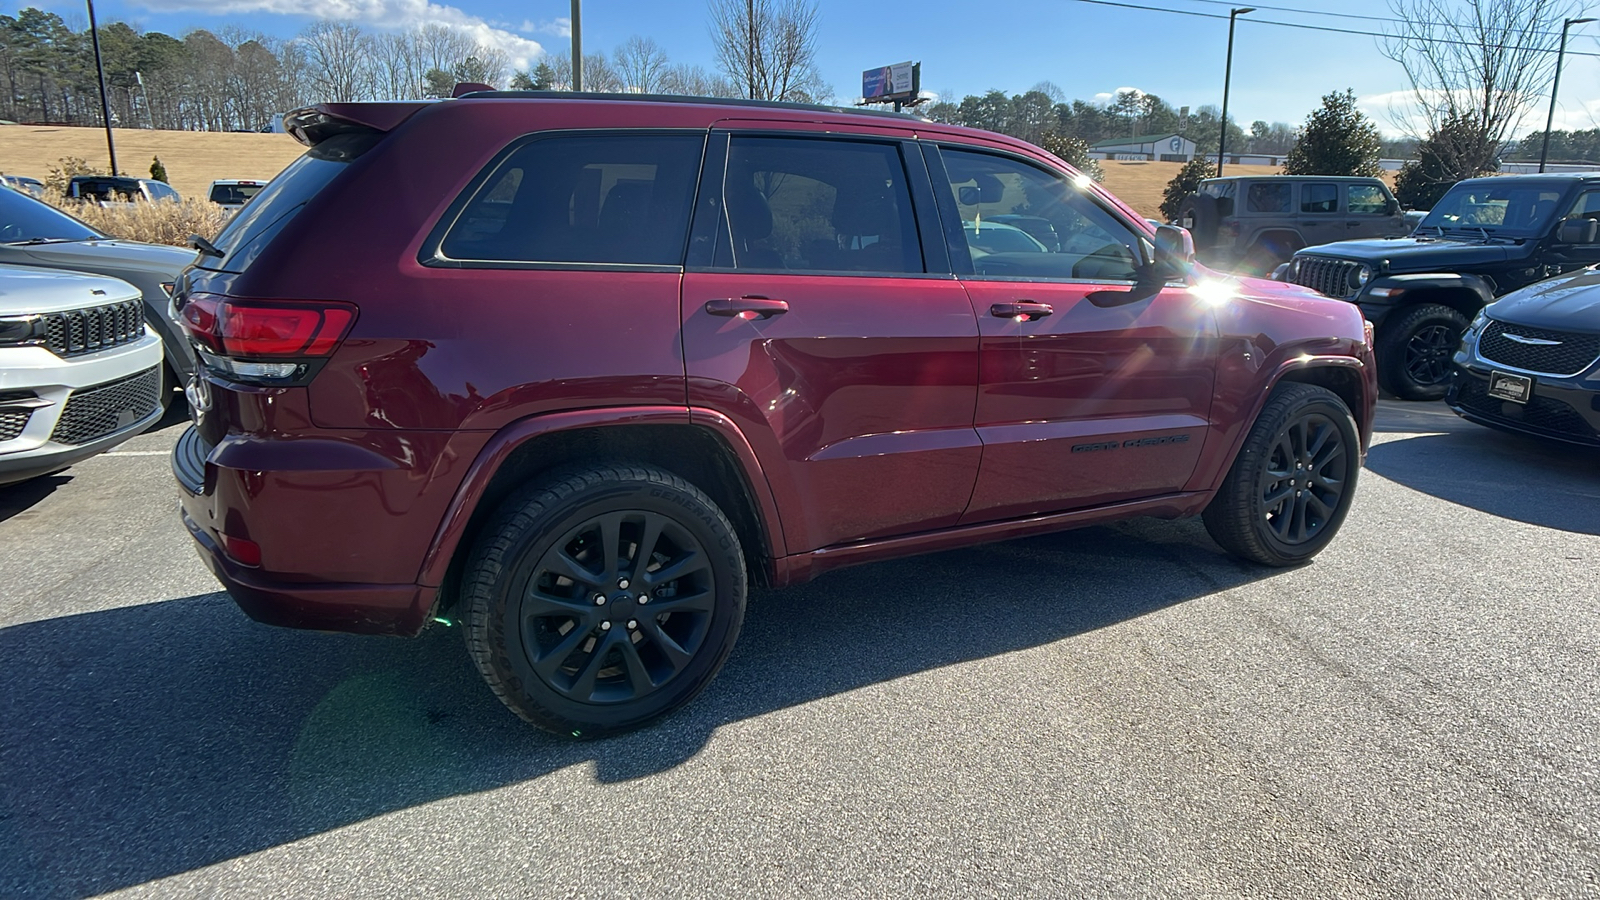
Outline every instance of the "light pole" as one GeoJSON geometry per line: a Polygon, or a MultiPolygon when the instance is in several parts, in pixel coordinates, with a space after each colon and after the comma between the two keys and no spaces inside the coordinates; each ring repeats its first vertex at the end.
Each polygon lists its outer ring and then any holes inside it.
{"type": "Polygon", "coordinates": [[[571,45],[572,91],[577,92],[582,92],[582,70],[583,66],[581,32],[581,0],[571,0],[571,45]]]}
{"type": "Polygon", "coordinates": [[[108,151],[111,173],[114,177],[119,174],[116,161],[103,64],[94,9],[92,0],[86,0],[99,86],[99,91],[108,147],[108,151]]]}
{"type": "Polygon", "coordinates": [[[1222,175],[1228,122],[1227,114],[1229,95],[1231,84],[1231,61],[1234,39],[1235,23],[1237,16],[1253,12],[1256,8],[1234,8],[1230,10],[1229,23],[1229,32],[1225,74],[1225,82],[1222,109],[1217,169],[1217,177],[1222,175]]]}
{"type": "Polygon", "coordinates": [[[1544,173],[1548,152],[1554,112],[1556,105],[1565,45],[1568,29],[1573,25],[1594,22],[1596,18],[1573,18],[1564,20],[1563,27],[1558,48],[1558,58],[1553,83],[1546,129],[1544,136],[1539,165],[1539,172],[1544,173]]]}

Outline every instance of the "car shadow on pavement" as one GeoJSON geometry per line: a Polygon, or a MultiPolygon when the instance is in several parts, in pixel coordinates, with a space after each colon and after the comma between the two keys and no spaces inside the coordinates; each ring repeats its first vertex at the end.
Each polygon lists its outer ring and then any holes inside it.
{"type": "Polygon", "coordinates": [[[1577,533],[1600,535],[1600,451],[1501,432],[1457,419],[1459,426],[1445,431],[1376,443],[1370,448],[1365,468],[1386,478],[1447,501],[1507,519],[1577,533]]]}
{"type": "Polygon", "coordinates": [[[589,764],[603,783],[664,772],[698,754],[719,727],[858,688],[937,668],[1061,641],[1273,574],[1222,556],[1195,520],[1172,523],[1142,520],[836,571],[806,586],[753,595],[741,640],[720,677],[699,700],[653,728],[604,740],[580,743],[545,734],[516,719],[493,698],[467,659],[457,629],[437,628],[412,641],[282,630],[249,622],[222,593],[21,624],[0,631],[0,772],[0,897],[84,897],[207,866],[415,805],[527,781],[573,765],[589,764]]]}
{"type": "Polygon", "coordinates": [[[55,490],[71,481],[71,476],[66,474],[54,474],[38,477],[14,484],[0,487],[0,523],[26,512],[52,494],[55,490]]]}

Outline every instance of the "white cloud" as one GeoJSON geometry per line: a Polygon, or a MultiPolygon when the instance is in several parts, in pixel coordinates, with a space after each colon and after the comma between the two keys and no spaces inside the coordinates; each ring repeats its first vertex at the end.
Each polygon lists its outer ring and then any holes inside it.
{"type": "MultiPolygon", "coordinates": [[[[1426,119],[1417,113],[1415,92],[1407,89],[1357,97],[1356,107],[1373,120],[1385,137],[1393,138],[1413,136],[1426,129],[1426,119]]],[[[1558,101],[1552,127],[1556,130],[1582,130],[1600,127],[1600,99],[1586,100],[1575,97],[1558,101]]],[[[1525,111],[1521,120],[1512,131],[1513,138],[1522,138],[1535,131],[1542,132],[1548,107],[1548,96],[1535,99],[1525,111]]],[[[1437,91],[1428,93],[1438,97],[1437,91]]]]}
{"type": "Polygon", "coordinates": [[[148,9],[162,11],[198,11],[216,15],[251,13],[290,15],[326,20],[350,21],[383,29],[403,29],[429,24],[442,25],[466,35],[479,44],[505,51],[514,67],[525,70],[546,53],[540,43],[494,25],[452,6],[442,5],[425,0],[142,0],[141,5],[148,9]]]}
{"type": "Polygon", "coordinates": [[[561,17],[547,22],[538,22],[531,20],[525,20],[517,30],[525,34],[547,34],[564,39],[571,39],[571,19],[566,17],[561,17]]]}
{"type": "Polygon", "coordinates": [[[1116,102],[1119,95],[1130,92],[1142,98],[1147,92],[1135,87],[1118,87],[1114,91],[1098,93],[1093,96],[1092,101],[1099,104],[1108,104],[1116,102]]]}

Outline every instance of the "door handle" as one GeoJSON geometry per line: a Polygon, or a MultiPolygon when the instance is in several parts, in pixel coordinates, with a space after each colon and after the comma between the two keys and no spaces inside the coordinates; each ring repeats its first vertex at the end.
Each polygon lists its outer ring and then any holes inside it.
{"type": "Polygon", "coordinates": [[[766,319],[779,314],[786,313],[789,309],[788,302],[755,295],[750,295],[737,298],[724,298],[708,300],[704,307],[706,312],[712,315],[750,319],[757,318],[766,319]]]}
{"type": "Polygon", "coordinates": [[[1015,319],[1019,321],[1032,321],[1046,317],[1053,313],[1053,307],[1048,304],[1025,300],[1012,302],[996,303],[991,306],[990,313],[994,317],[1015,319]]]}

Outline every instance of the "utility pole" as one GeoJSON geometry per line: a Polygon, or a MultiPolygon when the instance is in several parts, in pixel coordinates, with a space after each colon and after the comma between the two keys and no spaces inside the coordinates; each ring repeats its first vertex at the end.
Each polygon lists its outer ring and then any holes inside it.
{"type": "Polygon", "coordinates": [[[747,28],[748,32],[747,47],[747,61],[748,99],[756,99],[756,76],[754,66],[756,43],[756,28],[754,18],[754,0],[747,0],[747,28]]]}
{"type": "Polygon", "coordinates": [[[1231,84],[1231,60],[1233,48],[1235,23],[1237,16],[1255,11],[1255,8],[1235,8],[1230,11],[1229,23],[1229,33],[1225,72],[1225,85],[1223,99],[1217,168],[1217,177],[1222,174],[1227,133],[1228,117],[1227,113],[1229,96],[1231,84]]]}
{"type": "Polygon", "coordinates": [[[104,70],[94,8],[92,0],[86,0],[94,55],[98,78],[99,92],[106,135],[111,174],[115,176],[119,174],[116,159],[104,70]]]}
{"type": "Polygon", "coordinates": [[[571,46],[572,90],[576,92],[582,91],[582,67],[583,63],[581,33],[581,0],[571,0],[571,46]]]}
{"type": "Polygon", "coordinates": [[[1546,129],[1544,135],[1538,171],[1544,174],[1548,154],[1554,113],[1556,105],[1567,33],[1569,28],[1573,25],[1594,22],[1595,18],[1573,18],[1564,20],[1558,51],[1558,57],[1555,71],[1546,129]]]}

